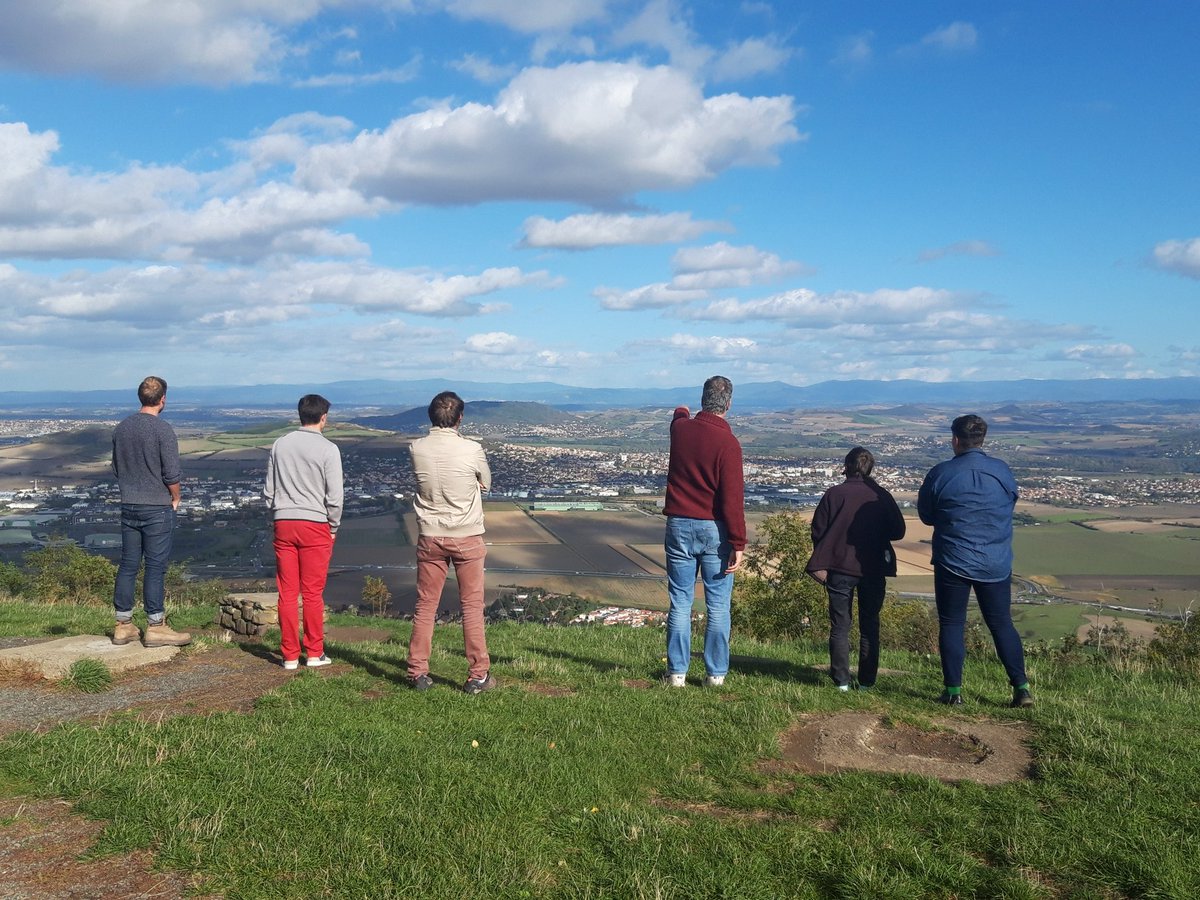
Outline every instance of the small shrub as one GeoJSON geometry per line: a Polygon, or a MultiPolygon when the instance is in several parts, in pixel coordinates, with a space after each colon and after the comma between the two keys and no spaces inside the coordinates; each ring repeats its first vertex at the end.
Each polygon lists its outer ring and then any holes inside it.
{"type": "Polygon", "coordinates": [[[820,641],[829,637],[828,607],[824,589],[804,572],[812,553],[812,543],[809,523],[798,513],[786,512],[768,516],[758,528],[758,539],[747,549],[742,571],[735,578],[731,614],[734,629],[761,640],[783,640],[804,637],[820,641]]]}
{"type": "Polygon", "coordinates": [[[73,663],[60,683],[64,687],[76,690],[85,693],[100,693],[110,689],[113,681],[112,674],[104,663],[98,660],[87,658],[83,658],[73,663]]]}
{"type": "Polygon", "coordinates": [[[1155,629],[1156,636],[1150,642],[1147,648],[1147,654],[1151,663],[1194,678],[1200,678],[1200,617],[1194,615],[1189,607],[1180,621],[1165,623],[1155,629]]]}
{"type": "Polygon", "coordinates": [[[12,563],[2,562],[0,566],[0,597],[11,598],[17,597],[25,591],[27,580],[20,568],[12,563]]]}
{"type": "Polygon", "coordinates": [[[385,582],[380,578],[371,575],[365,576],[362,594],[362,604],[370,609],[373,615],[380,616],[386,614],[390,607],[392,595],[385,582]]]}
{"type": "Polygon", "coordinates": [[[880,619],[880,643],[883,648],[905,650],[916,653],[931,654],[938,652],[938,623],[936,615],[928,603],[914,599],[902,599],[892,596],[885,602],[880,619]]]}

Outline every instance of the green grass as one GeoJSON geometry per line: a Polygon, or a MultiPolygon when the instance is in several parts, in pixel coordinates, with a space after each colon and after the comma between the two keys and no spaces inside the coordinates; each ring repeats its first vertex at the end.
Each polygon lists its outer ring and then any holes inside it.
{"type": "Polygon", "coordinates": [[[1015,604],[1012,608],[1012,615],[1014,623],[1023,640],[1027,642],[1041,639],[1051,641],[1076,633],[1085,620],[1086,607],[1076,604],[1052,603],[1050,604],[1015,604]]]}
{"type": "Polygon", "coordinates": [[[109,690],[112,686],[113,676],[106,665],[97,659],[84,658],[75,661],[69,668],[67,673],[60,682],[61,686],[67,689],[72,689],[84,693],[97,693],[109,690]]]}
{"type": "MultiPolygon", "coordinates": [[[[0,742],[0,791],[69,798],[83,813],[107,821],[95,852],[112,855],[152,846],[161,865],[205,876],[205,889],[232,897],[822,897],[1190,897],[1200,894],[1193,842],[1200,825],[1194,787],[1200,780],[1200,713],[1194,686],[1162,673],[1120,674],[1102,666],[1030,660],[1039,706],[1030,713],[1009,711],[1003,674],[993,659],[968,660],[965,716],[1032,722],[1037,774],[1030,780],[1002,787],[954,786],[915,776],[763,774],[756,762],[779,756],[779,734],[800,716],[849,708],[919,723],[943,712],[928,701],[941,687],[935,659],[885,653],[884,665],[907,673],[883,679],[871,695],[840,695],[810,666],[826,661],[822,649],[735,641],[734,652],[756,660],[735,667],[725,690],[626,687],[628,679],[655,679],[662,670],[662,631],[501,626],[489,628],[489,646],[502,689],[473,699],[456,690],[467,673],[458,628],[438,628],[431,667],[439,683],[424,695],[403,688],[406,624],[372,619],[395,637],[384,643],[328,644],[330,655],[354,668],[342,676],[304,672],[260,701],[254,713],[64,725],[44,734],[15,734],[0,742]],[[531,685],[565,688],[565,696],[544,696],[531,685]]],[[[38,626],[77,628],[82,617],[62,607],[41,611],[38,626]]],[[[23,627],[21,614],[0,603],[0,634],[23,627]]]]}

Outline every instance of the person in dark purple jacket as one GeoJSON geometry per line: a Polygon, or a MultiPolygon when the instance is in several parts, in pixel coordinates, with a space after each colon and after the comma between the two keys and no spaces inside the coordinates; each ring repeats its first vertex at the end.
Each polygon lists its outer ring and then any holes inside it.
{"type": "Polygon", "coordinates": [[[811,530],[814,550],[805,570],[826,587],[831,625],[829,644],[831,678],[840,690],[850,690],[849,641],[854,593],[858,595],[860,637],[858,677],[859,688],[870,688],[876,681],[879,659],[880,613],[884,602],[886,577],[896,575],[895,557],[890,541],[902,539],[906,530],[904,518],[891,494],[871,478],[875,460],[869,450],[857,445],[845,457],[844,468],[845,482],[826,491],[813,516],[811,530]]]}

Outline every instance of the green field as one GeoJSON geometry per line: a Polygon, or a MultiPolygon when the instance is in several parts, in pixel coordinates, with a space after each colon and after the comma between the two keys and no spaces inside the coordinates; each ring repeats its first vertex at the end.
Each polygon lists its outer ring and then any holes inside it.
{"type": "Polygon", "coordinates": [[[1160,534],[1128,534],[1099,532],[1069,522],[1018,527],[1014,532],[1014,570],[1023,575],[1120,575],[1125,576],[1200,575],[1200,535],[1192,529],[1160,534]]]}

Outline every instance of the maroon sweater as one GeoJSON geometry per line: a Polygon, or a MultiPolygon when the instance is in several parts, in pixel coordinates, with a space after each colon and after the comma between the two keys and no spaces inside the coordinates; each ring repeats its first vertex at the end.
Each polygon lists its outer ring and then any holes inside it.
{"type": "Polygon", "coordinates": [[[692,419],[684,406],[675,410],[671,428],[671,446],[664,514],[672,516],[718,521],[725,525],[730,543],[735,550],[743,550],[746,544],[742,450],[724,417],[701,411],[692,419]]]}

